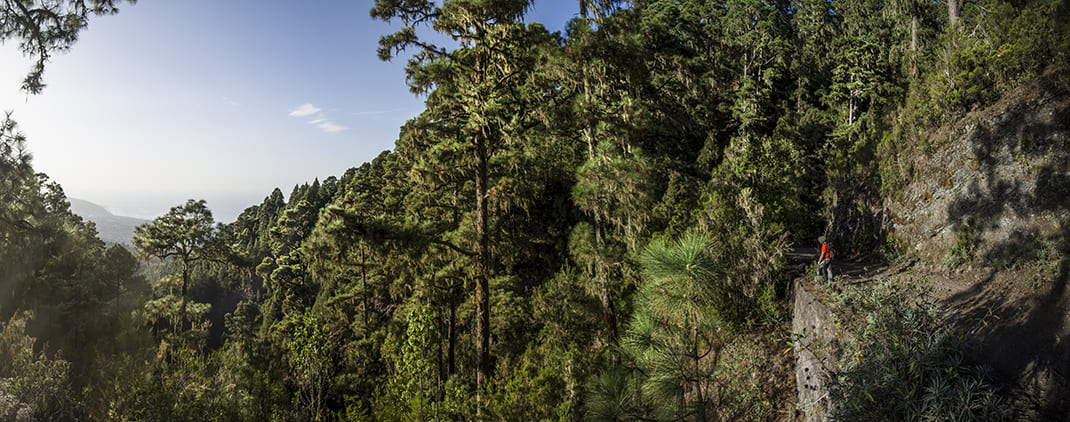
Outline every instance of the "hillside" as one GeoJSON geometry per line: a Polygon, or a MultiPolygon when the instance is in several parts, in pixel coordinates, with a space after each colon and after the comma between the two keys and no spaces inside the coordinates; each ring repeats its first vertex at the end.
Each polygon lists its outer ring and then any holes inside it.
{"type": "Polygon", "coordinates": [[[980,338],[980,344],[969,356],[992,369],[993,380],[1004,387],[1015,420],[1056,420],[1070,411],[1070,325],[1070,292],[1067,288],[1070,266],[1070,100],[1065,89],[1044,78],[1013,91],[991,106],[970,113],[929,137],[935,153],[915,155],[911,163],[919,175],[887,203],[894,225],[893,236],[908,253],[922,259],[905,277],[931,285],[931,294],[948,313],[949,324],[980,338]]]}
{"type": "MultiPolygon", "coordinates": [[[[847,257],[836,264],[837,284],[810,283],[812,276],[800,272],[817,251],[798,248],[794,253],[796,298],[794,332],[807,338],[800,343],[797,371],[799,402],[807,421],[825,420],[826,405],[814,406],[828,397],[830,408],[852,396],[836,396],[836,388],[876,395],[884,386],[835,386],[825,373],[856,374],[861,371],[896,373],[895,365],[909,363],[912,372],[916,360],[941,355],[922,339],[953,338],[958,342],[950,355],[965,376],[993,383],[1010,420],[1062,420],[1070,409],[1070,290],[1066,289],[1070,273],[1070,109],[1070,95],[1043,77],[1004,96],[992,105],[966,113],[953,122],[926,134],[926,147],[900,157],[913,174],[909,182],[885,196],[881,214],[889,220],[885,230],[896,251],[888,258],[870,254],[847,257]],[[898,362],[871,357],[872,366],[855,362],[853,356],[894,354],[874,346],[873,334],[899,339],[895,324],[881,323],[882,309],[903,306],[936,314],[930,332],[905,317],[912,334],[901,337],[913,342],[898,352],[908,354],[898,362]]],[[[903,383],[925,379],[897,374],[903,383]]]]}
{"type": "MultiPolygon", "coordinates": [[[[1061,420],[1070,408],[1070,360],[1066,359],[1070,328],[1065,319],[1070,301],[1066,287],[1068,260],[1065,256],[1004,269],[977,264],[950,271],[942,265],[914,259],[885,263],[855,259],[839,262],[837,283],[831,286],[811,282],[812,276],[799,274],[795,281],[797,296],[804,299],[795,303],[795,332],[806,337],[805,343],[827,345],[830,340],[839,343],[841,348],[826,348],[815,361],[814,356],[801,350],[796,372],[798,380],[798,402],[802,403],[803,421],[822,420],[823,405],[818,412],[808,407],[828,396],[827,378],[813,374],[815,365],[831,368],[837,352],[842,356],[858,352],[843,352],[851,347],[866,347],[845,332],[861,332],[860,321],[873,321],[873,297],[900,295],[897,303],[880,302],[883,307],[905,303],[935,310],[941,335],[953,335],[963,343],[957,351],[962,367],[979,369],[983,379],[997,388],[1009,419],[1022,421],[1061,420]]],[[[911,346],[915,353],[927,354],[923,347],[911,346]]]]}
{"type": "Polygon", "coordinates": [[[952,264],[957,260],[980,258],[989,262],[1012,261],[1045,241],[1066,240],[1070,213],[1070,118],[1070,98],[1057,87],[1038,81],[1015,91],[990,107],[970,113],[951,124],[928,134],[929,151],[919,151],[903,161],[916,172],[910,183],[886,199],[895,239],[905,248],[929,261],[952,264]]]}
{"type": "Polygon", "coordinates": [[[135,227],[148,222],[147,220],[131,217],[114,215],[101,206],[88,201],[75,198],[68,198],[71,205],[71,211],[87,220],[95,223],[100,239],[106,242],[126,245],[130,246],[135,227]]]}
{"type": "MultiPolygon", "coordinates": [[[[1070,261],[1070,6],[1063,1],[882,2],[649,0],[586,6],[563,34],[524,20],[528,0],[448,0],[440,7],[422,0],[378,0],[370,15],[399,31],[380,38],[378,58],[406,60],[405,79],[427,107],[401,127],[393,148],[342,174],[295,186],[287,196],[278,187],[227,224],[217,224],[205,200],[191,199],[144,226],[137,240],[150,269],[123,247],[105,247],[91,226],[69,212],[60,187],[34,171],[14,120],[0,125],[0,197],[0,251],[0,404],[0,421],[22,417],[68,420],[237,420],[734,421],[1063,420],[1070,411],[1067,355],[1070,261]],[[813,283],[817,239],[836,248],[833,283],[813,283]]],[[[162,153],[212,154],[189,143],[159,144],[162,153]]],[[[98,207],[80,210],[108,226],[98,207]]],[[[316,142],[297,142],[293,160],[316,142]]]]}

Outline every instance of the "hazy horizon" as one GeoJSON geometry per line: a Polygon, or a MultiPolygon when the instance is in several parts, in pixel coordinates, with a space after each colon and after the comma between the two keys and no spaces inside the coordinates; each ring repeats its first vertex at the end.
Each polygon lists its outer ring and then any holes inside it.
{"type": "MultiPolygon", "coordinates": [[[[215,2],[208,0],[190,0],[181,2],[141,2],[121,5],[118,15],[94,17],[70,52],[54,54],[46,69],[44,93],[29,96],[18,89],[32,63],[9,42],[0,47],[0,111],[12,111],[34,157],[34,167],[62,185],[67,195],[101,205],[117,215],[151,219],[192,198],[205,199],[219,222],[230,222],[248,206],[257,205],[278,186],[288,196],[293,186],[343,174],[393,147],[400,127],[424,109],[423,98],[414,96],[405,84],[404,59],[381,63],[376,54],[379,37],[399,28],[368,17],[374,1],[318,1],[316,7],[290,2],[215,2]]],[[[579,9],[574,0],[539,1],[526,16],[552,30],[561,29],[579,9]]]]}
{"type": "MultiPolygon", "coordinates": [[[[269,193],[257,197],[253,195],[213,196],[205,196],[185,198],[176,202],[169,197],[149,198],[118,194],[114,196],[101,196],[104,202],[97,200],[68,195],[68,198],[82,200],[102,207],[115,216],[128,217],[151,220],[167,212],[171,207],[183,204],[189,199],[204,199],[211,210],[216,222],[225,223],[233,222],[242,211],[251,206],[259,205],[269,193]]],[[[289,191],[284,189],[286,196],[289,196],[289,191]]]]}

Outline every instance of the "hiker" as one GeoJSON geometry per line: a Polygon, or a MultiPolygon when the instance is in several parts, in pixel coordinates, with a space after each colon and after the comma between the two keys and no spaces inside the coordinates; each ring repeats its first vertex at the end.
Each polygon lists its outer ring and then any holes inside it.
{"type": "Polygon", "coordinates": [[[831,268],[831,262],[835,255],[832,247],[826,243],[826,239],[825,236],[820,236],[818,240],[821,245],[818,261],[817,276],[820,277],[823,271],[826,276],[826,281],[831,284],[833,280],[833,276],[831,268]]]}

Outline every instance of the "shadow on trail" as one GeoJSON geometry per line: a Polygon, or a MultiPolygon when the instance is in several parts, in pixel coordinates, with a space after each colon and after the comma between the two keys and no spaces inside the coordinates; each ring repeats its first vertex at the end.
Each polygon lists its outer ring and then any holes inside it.
{"type": "Polygon", "coordinates": [[[1070,165],[1067,143],[1070,131],[1070,113],[1065,102],[1053,103],[1039,105],[1022,103],[979,125],[969,139],[973,144],[974,161],[981,176],[947,206],[948,220],[959,237],[974,245],[984,245],[982,259],[986,265],[1001,267],[1016,263],[1034,268],[1053,268],[1054,277],[1045,276],[1043,285],[1028,288],[1026,280],[1011,280],[1011,286],[996,283],[998,272],[992,269],[969,288],[946,298],[943,303],[957,327],[983,336],[980,345],[973,358],[991,367],[996,382],[1002,385],[1009,399],[1014,420],[1064,420],[1070,412],[1070,334],[1070,296],[1067,285],[1070,274],[1070,259],[1066,255],[1065,245],[1070,241],[1070,228],[1058,217],[1070,211],[1070,172],[1065,171],[1070,165]],[[1061,257],[1040,254],[1052,245],[1061,250],[1061,257]]]}
{"type": "MultiPolygon", "coordinates": [[[[836,283],[853,284],[862,283],[875,274],[886,271],[890,264],[873,260],[869,260],[859,257],[837,256],[832,263],[832,270],[836,283]]],[[[786,253],[789,264],[795,271],[796,275],[802,275],[814,279],[817,275],[810,266],[816,266],[818,255],[818,248],[812,247],[795,247],[786,253]]]]}
{"type": "MultiPolygon", "coordinates": [[[[1070,328],[1067,323],[1070,300],[1068,293],[1070,278],[1070,258],[1065,257],[1058,262],[1057,272],[1050,285],[1039,288],[1037,294],[1013,299],[1007,291],[991,288],[996,272],[992,271],[968,289],[946,298],[943,304],[950,311],[956,327],[981,336],[980,346],[972,358],[990,367],[995,381],[1003,386],[1004,393],[1010,400],[1012,420],[1063,420],[1070,411],[1070,328]]],[[[1065,232],[1061,238],[1065,241],[1070,233],[1065,232]]]]}

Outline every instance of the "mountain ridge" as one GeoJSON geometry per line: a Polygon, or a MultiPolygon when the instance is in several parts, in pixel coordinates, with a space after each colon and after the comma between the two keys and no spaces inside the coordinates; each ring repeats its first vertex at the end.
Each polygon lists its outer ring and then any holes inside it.
{"type": "Polygon", "coordinates": [[[68,198],[71,205],[71,211],[84,219],[95,223],[100,238],[108,243],[120,244],[132,247],[132,240],[136,226],[149,222],[149,220],[126,216],[114,215],[104,207],[86,200],[75,198],[68,198]]]}

